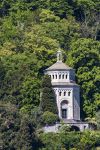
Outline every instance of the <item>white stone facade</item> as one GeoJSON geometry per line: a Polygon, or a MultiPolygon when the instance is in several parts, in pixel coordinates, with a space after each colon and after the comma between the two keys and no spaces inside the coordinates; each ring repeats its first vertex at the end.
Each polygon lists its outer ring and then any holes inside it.
{"type": "Polygon", "coordinates": [[[62,55],[61,51],[58,51],[57,56],[57,62],[47,69],[45,70],[45,74],[48,74],[51,78],[52,85],[56,95],[56,100],[58,109],[59,117],[64,120],[74,120],[79,121],[80,119],[80,90],[79,86],[75,83],[75,72],[73,68],[71,68],[63,63],[62,60],[62,55]]]}

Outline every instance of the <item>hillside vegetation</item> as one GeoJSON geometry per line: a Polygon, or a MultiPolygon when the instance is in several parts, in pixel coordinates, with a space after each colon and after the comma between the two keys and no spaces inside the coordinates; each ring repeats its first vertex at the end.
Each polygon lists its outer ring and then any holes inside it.
{"type": "MultiPolygon", "coordinates": [[[[22,150],[32,150],[35,144],[35,148],[40,145],[36,146],[37,144],[41,143],[36,135],[35,130],[38,124],[41,119],[39,110],[40,98],[41,83],[43,76],[44,70],[51,65],[56,61],[56,53],[60,46],[61,50],[62,48],[64,62],[68,65],[74,68],[76,72],[76,82],[80,85],[81,89],[81,118],[85,120],[87,118],[91,120],[96,117],[96,115],[100,109],[100,41],[100,4],[99,0],[31,0],[1,0],[0,3],[0,110],[1,114],[0,119],[1,132],[0,136],[3,139],[0,141],[1,147],[6,150],[10,149],[11,150],[15,149],[22,150]],[[20,141],[16,146],[16,141],[20,141]],[[37,117],[40,119],[38,121],[37,117]]],[[[48,150],[51,148],[43,149],[44,150],[48,150]]],[[[67,149],[71,146],[67,147],[67,149]]]]}

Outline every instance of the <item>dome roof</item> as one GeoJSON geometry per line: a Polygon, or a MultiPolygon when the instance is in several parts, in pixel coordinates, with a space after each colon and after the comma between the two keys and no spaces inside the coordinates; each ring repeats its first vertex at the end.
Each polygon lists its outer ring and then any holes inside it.
{"type": "Polygon", "coordinates": [[[57,53],[57,62],[45,70],[47,71],[51,70],[49,71],[56,70],[68,70],[73,69],[62,62],[62,54],[61,50],[58,50],[57,53]]]}
{"type": "Polygon", "coordinates": [[[57,62],[51,66],[45,70],[48,70],[46,71],[53,70],[66,70],[73,69],[62,62],[57,62]]]}

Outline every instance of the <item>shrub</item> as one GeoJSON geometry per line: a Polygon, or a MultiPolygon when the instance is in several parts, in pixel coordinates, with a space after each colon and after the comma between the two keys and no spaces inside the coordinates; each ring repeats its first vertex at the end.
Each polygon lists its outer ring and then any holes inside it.
{"type": "Polygon", "coordinates": [[[71,130],[71,126],[69,125],[64,124],[59,128],[60,132],[61,132],[65,133],[71,130]]]}
{"type": "Polygon", "coordinates": [[[58,120],[58,115],[55,114],[51,112],[47,111],[45,112],[44,112],[42,116],[43,122],[43,124],[47,125],[45,124],[51,125],[55,124],[58,120]]]}

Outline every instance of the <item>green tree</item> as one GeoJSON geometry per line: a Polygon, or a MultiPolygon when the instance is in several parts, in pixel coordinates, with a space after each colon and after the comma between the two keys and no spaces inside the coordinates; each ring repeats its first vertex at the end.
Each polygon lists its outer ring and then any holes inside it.
{"type": "Polygon", "coordinates": [[[60,18],[65,18],[70,15],[71,15],[73,11],[71,7],[68,3],[69,2],[64,0],[60,0],[52,1],[54,0],[49,1],[45,0],[33,0],[35,1],[31,3],[31,7],[32,7],[34,11],[34,8],[38,9],[41,8],[39,9],[43,8],[41,9],[47,9],[52,11],[56,14],[55,15],[62,17],[60,18]]]}
{"type": "Polygon", "coordinates": [[[42,87],[41,96],[40,107],[43,112],[48,111],[53,113],[56,114],[58,113],[57,109],[56,98],[54,91],[51,84],[51,80],[49,76],[47,75],[45,75],[42,82],[42,87]]]}
{"type": "MultiPolygon", "coordinates": [[[[41,69],[42,65],[41,66],[41,61],[37,61],[39,60],[34,56],[36,55],[31,55],[27,56],[26,54],[15,54],[15,55],[4,57],[2,60],[3,65],[5,69],[5,75],[2,81],[2,85],[1,89],[2,93],[0,96],[1,100],[9,101],[16,104],[20,105],[22,104],[21,102],[22,100],[25,105],[28,101],[25,103],[24,102],[25,101],[24,98],[30,97],[32,101],[32,97],[36,98],[38,96],[35,96],[37,93],[35,88],[37,83],[37,87],[39,83],[39,81],[37,81],[37,77],[39,76],[39,69],[41,69]],[[30,81],[32,83],[34,84],[30,86],[35,86],[34,87],[34,91],[35,90],[33,96],[30,95],[33,93],[28,94],[29,90],[28,92],[28,88],[30,85],[30,81]],[[36,84],[35,82],[33,83],[33,77],[36,81],[36,84]],[[27,92],[23,92],[26,91],[27,91],[27,92]],[[26,87],[25,85],[26,83],[26,87]]],[[[34,104],[36,104],[35,101],[34,99],[34,104]]],[[[30,104],[30,99],[29,102],[28,104],[30,104]]],[[[30,90],[32,87],[29,88],[29,89],[30,90]]],[[[38,97],[37,100],[38,102],[38,97]]]]}
{"type": "Polygon", "coordinates": [[[76,23],[76,22],[74,18],[74,17],[71,16],[66,19],[60,19],[60,17],[54,15],[54,13],[52,11],[44,9],[43,8],[39,15],[41,23],[42,29],[43,27],[42,31],[43,29],[45,33],[46,31],[46,36],[51,37],[49,38],[56,39],[58,41],[59,41],[61,48],[62,46],[65,50],[70,48],[70,44],[73,39],[78,39],[76,38],[80,37],[80,31],[79,33],[80,27],[78,23],[76,23]]]}
{"type": "Polygon", "coordinates": [[[95,39],[93,40],[99,39],[99,31],[100,25],[99,16],[100,18],[98,6],[100,5],[100,2],[97,0],[98,1],[90,0],[76,0],[77,10],[79,10],[81,11],[77,13],[80,14],[80,19],[81,17],[80,23],[81,29],[80,27],[81,31],[82,37],[89,38],[95,39]]]}
{"type": "Polygon", "coordinates": [[[0,102],[0,138],[1,136],[0,143],[0,148],[7,150],[6,149],[16,150],[14,149],[24,150],[28,150],[37,149],[37,137],[35,133],[35,124],[31,118],[29,116],[22,114],[19,113],[19,109],[16,106],[9,103],[0,102]]]}
{"type": "Polygon", "coordinates": [[[99,145],[100,139],[100,132],[89,131],[79,132],[70,132],[66,131],[68,132],[52,133],[44,133],[40,134],[40,135],[39,139],[40,138],[43,144],[43,146],[42,150],[46,149],[48,150],[52,149],[53,150],[75,150],[82,149],[82,150],[86,149],[88,150],[97,148],[96,147],[96,145],[99,145]]]}
{"type": "Polygon", "coordinates": [[[3,78],[4,80],[5,74],[5,69],[1,58],[0,61],[0,86],[2,83],[3,78]]]}
{"type": "Polygon", "coordinates": [[[1,149],[15,149],[15,141],[17,133],[19,129],[20,123],[20,116],[18,110],[16,106],[11,104],[12,103],[7,103],[7,104],[3,102],[4,103],[0,102],[0,134],[1,138],[0,141],[0,145],[1,149]]]}
{"type": "Polygon", "coordinates": [[[96,111],[100,108],[99,97],[100,86],[99,85],[100,75],[99,77],[100,70],[99,66],[100,54],[99,49],[100,51],[100,43],[96,41],[89,39],[78,39],[77,41],[73,41],[71,48],[72,50],[69,52],[67,61],[69,65],[76,69],[76,78],[78,83],[81,87],[81,101],[82,107],[85,113],[86,115],[87,113],[87,117],[92,117],[94,116],[96,111]]]}
{"type": "Polygon", "coordinates": [[[55,124],[58,120],[58,115],[48,111],[45,111],[42,116],[42,117],[43,124],[47,125],[45,124],[51,125],[55,124]]]}
{"type": "Polygon", "coordinates": [[[33,108],[34,110],[34,107],[38,106],[40,102],[40,89],[39,91],[40,87],[40,81],[36,78],[34,79],[30,77],[31,78],[26,79],[22,84],[22,87],[20,91],[22,101],[21,102],[21,111],[24,111],[28,113],[29,112],[30,114],[33,108]]]}
{"type": "Polygon", "coordinates": [[[36,150],[37,148],[37,141],[35,133],[35,127],[33,121],[28,117],[30,116],[25,115],[24,117],[24,114],[21,118],[20,128],[16,137],[16,149],[23,150],[31,150],[35,148],[36,150]]]}

